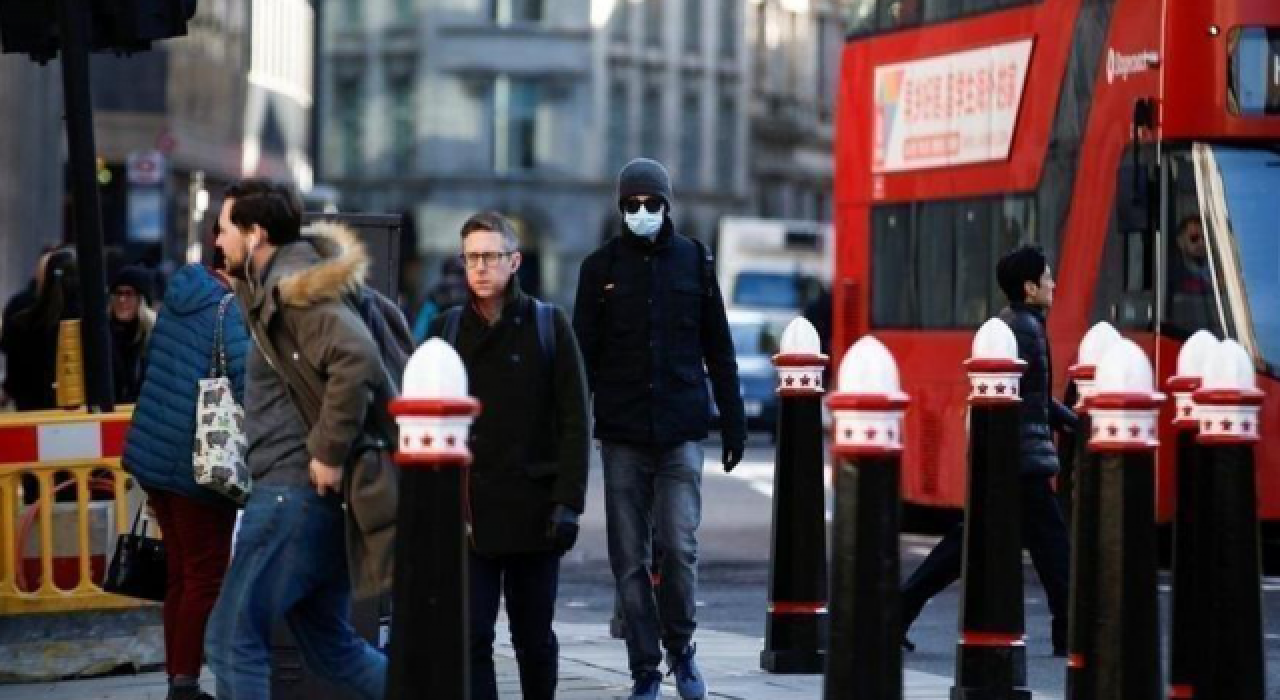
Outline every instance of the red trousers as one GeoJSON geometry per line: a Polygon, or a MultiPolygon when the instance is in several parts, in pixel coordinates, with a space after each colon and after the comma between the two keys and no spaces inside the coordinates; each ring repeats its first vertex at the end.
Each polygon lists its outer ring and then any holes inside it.
{"type": "Polygon", "coordinates": [[[167,562],[167,587],[163,610],[166,665],[168,676],[200,677],[206,624],[219,593],[228,564],[236,511],[234,506],[200,501],[170,492],[148,490],[148,498],[163,534],[167,562]]]}

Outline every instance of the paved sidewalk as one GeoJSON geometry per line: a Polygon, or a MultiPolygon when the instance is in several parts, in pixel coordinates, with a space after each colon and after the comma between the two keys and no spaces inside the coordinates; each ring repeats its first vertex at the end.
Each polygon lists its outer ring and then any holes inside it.
{"type": "MultiPolygon", "coordinates": [[[[762,644],[762,639],[701,629],[697,635],[699,662],[707,678],[711,698],[722,700],[816,700],[821,697],[822,676],[780,676],[763,673],[758,668],[758,657],[762,644]]],[[[607,624],[560,624],[556,625],[561,645],[561,679],[558,696],[562,700],[610,700],[627,697],[630,683],[623,643],[609,638],[607,624]]],[[[161,672],[42,684],[0,685],[0,700],[165,700],[165,677],[161,672]]],[[[905,675],[906,698],[910,700],[943,700],[949,697],[950,678],[908,670],[905,675]]],[[[520,697],[518,677],[511,647],[503,642],[497,649],[500,693],[504,699],[514,700],[520,697]]],[[[668,682],[662,697],[677,698],[674,686],[668,682]]],[[[207,672],[202,682],[207,691],[213,689],[212,679],[207,672]]],[[[1037,700],[1050,700],[1050,696],[1036,695],[1037,700]]],[[[505,621],[499,621],[500,630],[505,629],[505,621]]]]}

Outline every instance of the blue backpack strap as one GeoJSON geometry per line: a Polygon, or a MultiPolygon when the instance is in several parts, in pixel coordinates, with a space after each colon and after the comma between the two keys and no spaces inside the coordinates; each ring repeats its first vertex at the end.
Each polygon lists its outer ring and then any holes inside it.
{"type": "Polygon", "coordinates": [[[441,336],[444,340],[452,346],[456,347],[457,340],[460,324],[462,309],[461,307],[455,307],[444,312],[444,318],[441,336]]]}
{"type": "Polygon", "coordinates": [[[555,306],[534,298],[536,330],[538,334],[539,344],[545,359],[549,365],[554,364],[556,349],[555,306]]]}

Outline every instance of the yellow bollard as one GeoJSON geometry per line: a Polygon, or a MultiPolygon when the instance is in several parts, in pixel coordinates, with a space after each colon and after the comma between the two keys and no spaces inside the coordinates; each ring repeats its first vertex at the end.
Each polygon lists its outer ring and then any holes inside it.
{"type": "Polygon", "coordinates": [[[80,321],[73,319],[61,321],[58,335],[55,382],[57,406],[61,408],[76,408],[84,405],[85,397],[83,355],[82,351],[80,321]]]}

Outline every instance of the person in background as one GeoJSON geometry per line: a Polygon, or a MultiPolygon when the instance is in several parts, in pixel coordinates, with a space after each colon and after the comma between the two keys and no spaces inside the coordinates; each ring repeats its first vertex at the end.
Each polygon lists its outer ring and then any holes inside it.
{"type": "Polygon", "coordinates": [[[52,409],[56,406],[55,377],[58,332],[62,320],[81,318],[81,308],[78,267],[75,251],[70,248],[60,248],[48,254],[37,274],[37,289],[34,303],[16,314],[4,326],[0,346],[7,358],[5,389],[19,411],[52,409]]]}
{"type": "MultiPolygon", "coordinates": [[[[0,335],[16,315],[33,305],[37,300],[46,262],[53,247],[49,246],[42,249],[31,278],[25,286],[14,294],[4,306],[3,314],[0,318],[0,335]]],[[[6,372],[3,385],[0,389],[0,406],[8,405],[11,401],[10,380],[15,381],[20,384],[24,380],[20,377],[15,377],[11,372],[6,372]]]]}
{"type": "Polygon", "coordinates": [[[457,257],[447,257],[441,265],[439,278],[429,291],[415,314],[411,316],[415,344],[421,344],[428,336],[428,329],[432,320],[441,313],[462,305],[468,301],[468,288],[466,275],[462,265],[457,257]]]}
{"type": "MultiPolygon", "coordinates": [[[[213,700],[198,685],[207,622],[218,595],[228,563],[237,506],[232,501],[195,483],[192,458],[197,415],[198,381],[210,375],[219,305],[231,292],[229,281],[220,271],[222,256],[215,252],[213,271],[195,263],[179,269],[170,281],[152,333],[146,366],[122,458],[122,466],[141,484],[165,538],[167,583],[163,612],[165,660],[169,681],[167,700],[213,700]]],[[[243,405],[248,336],[238,303],[227,304],[221,323],[228,373],[236,400],[243,405]]]]}
{"type": "Polygon", "coordinates": [[[151,274],[147,269],[135,266],[126,266],[119,270],[111,282],[108,312],[112,358],[112,367],[116,404],[130,404],[136,401],[142,384],[148,344],[152,330],[156,322],[156,313],[150,308],[152,287],[151,274]]]}

